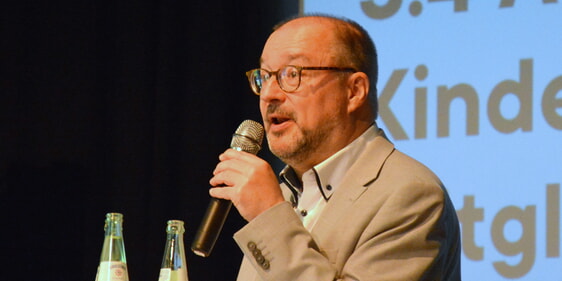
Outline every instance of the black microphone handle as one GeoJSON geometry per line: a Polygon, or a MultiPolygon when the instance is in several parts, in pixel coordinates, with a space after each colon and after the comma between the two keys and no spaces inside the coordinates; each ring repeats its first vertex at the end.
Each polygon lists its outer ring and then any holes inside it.
{"type": "Polygon", "coordinates": [[[208,257],[213,249],[227,217],[232,204],[231,200],[227,200],[211,197],[210,202],[201,224],[197,232],[191,247],[192,251],[196,254],[203,257],[208,257]]]}

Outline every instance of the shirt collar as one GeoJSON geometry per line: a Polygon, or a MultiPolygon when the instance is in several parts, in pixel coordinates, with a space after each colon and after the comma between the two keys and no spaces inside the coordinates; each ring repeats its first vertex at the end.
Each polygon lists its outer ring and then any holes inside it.
{"type": "MultiPolygon", "coordinates": [[[[339,186],[346,173],[354,163],[358,156],[364,149],[368,142],[376,137],[379,130],[375,122],[364,133],[348,145],[325,160],[304,173],[302,177],[314,177],[324,200],[328,201],[332,195],[339,186]]],[[[293,195],[291,200],[296,207],[299,196],[302,192],[303,186],[301,181],[290,166],[286,166],[280,173],[280,178],[290,189],[293,195]]]]}

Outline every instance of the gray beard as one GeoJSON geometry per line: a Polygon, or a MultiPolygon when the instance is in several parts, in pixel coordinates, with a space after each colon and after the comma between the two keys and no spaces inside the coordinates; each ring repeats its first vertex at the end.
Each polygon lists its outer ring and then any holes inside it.
{"type": "Polygon", "coordinates": [[[302,137],[294,140],[293,149],[282,151],[277,151],[270,148],[271,152],[286,164],[290,166],[295,163],[299,163],[305,161],[311,157],[315,153],[322,143],[328,136],[327,131],[320,129],[312,130],[302,131],[302,137]]]}

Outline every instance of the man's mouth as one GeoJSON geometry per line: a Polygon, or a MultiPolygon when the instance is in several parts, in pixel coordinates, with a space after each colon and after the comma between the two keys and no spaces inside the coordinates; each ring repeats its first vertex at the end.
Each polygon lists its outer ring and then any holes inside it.
{"type": "Polygon", "coordinates": [[[267,128],[269,132],[277,135],[282,133],[283,132],[288,129],[291,124],[290,120],[291,121],[294,120],[290,115],[280,114],[271,114],[268,118],[269,127],[267,128]]]}
{"type": "Polygon", "coordinates": [[[289,121],[295,120],[293,114],[289,111],[282,110],[278,105],[273,105],[273,104],[268,106],[267,111],[267,121],[269,124],[269,126],[272,130],[277,131],[284,130],[289,123],[289,121]]]}
{"type": "Polygon", "coordinates": [[[274,125],[279,125],[291,119],[287,117],[284,117],[280,116],[270,117],[270,123],[274,125]]]}

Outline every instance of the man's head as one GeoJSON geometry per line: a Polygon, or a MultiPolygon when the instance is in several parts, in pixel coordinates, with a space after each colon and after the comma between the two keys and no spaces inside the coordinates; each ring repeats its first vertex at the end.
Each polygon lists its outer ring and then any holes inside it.
{"type": "Polygon", "coordinates": [[[322,16],[307,16],[290,20],[279,25],[270,36],[263,49],[260,67],[267,71],[249,72],[250,76],[259,77],[254,84],[254,90],[260,94],[260,107],[271,151],[298,172],[303,172],[324,160],[347,145],[364,132],[372,123],[376,117],[376,88],[377,70],[376,53],[374,45],[365,31],[357,24],[339,19],[322,16]]]}

